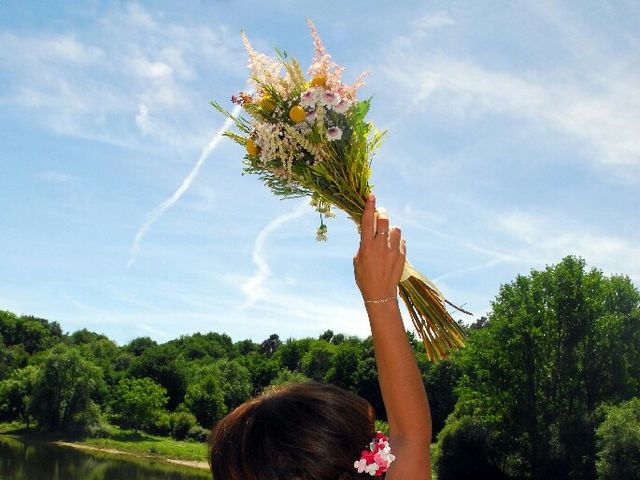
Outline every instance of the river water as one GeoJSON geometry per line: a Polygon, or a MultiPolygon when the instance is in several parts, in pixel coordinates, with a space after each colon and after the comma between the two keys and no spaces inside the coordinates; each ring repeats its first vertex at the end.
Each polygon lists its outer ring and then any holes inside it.
{"type": "Polygon", "coordinates": [[[88,452],[41,442],[25,441],[0,435],[0,480],[199,480],[212,479],[209,471],[183,467],[158,460],[125,456],[117,456],[95,452],[88,452]]]}

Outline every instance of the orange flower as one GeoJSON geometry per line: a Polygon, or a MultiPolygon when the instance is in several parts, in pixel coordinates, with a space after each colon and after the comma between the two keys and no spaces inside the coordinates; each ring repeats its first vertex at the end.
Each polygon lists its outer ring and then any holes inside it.
{"type": "Polygon", "coordinates": [[[313,78],[310,85],[313,87],[321,87],[325,88],[326,86],[326,77],[322,75],[318,75],[313,78]]]}
{"type": "Polygon", "coordinates": [[[270,96],[265,96],[260,100],[259,104],[262,109],[268,114],[270,114],[275,110],[276,106],[275,102],[273,100],[270,96]]]}
{"type": "Polygon", "coordinates": [[[260,150],[259,148],[252,139],[248,139],[246,143],[246,149],[249,155],[252,156],[256,156],[258,155],[260,150]]]}
{"type": "Polygon", "coordinates": [[[290,109],[289,116],[293,122],[298,123],[304,122],[306,114],[305,111],[301,106],[297,105],[295,106],[294,106],[290,109]]]}

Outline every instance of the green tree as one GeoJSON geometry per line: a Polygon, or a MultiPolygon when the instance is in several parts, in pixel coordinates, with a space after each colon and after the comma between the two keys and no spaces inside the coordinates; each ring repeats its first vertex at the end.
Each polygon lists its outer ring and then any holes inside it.
{"type": "Polygon", "coordinates": [[[181,336],[178,340],[173,340],[164,345],[176,349],[177,353],[189,361],[194,360],[213,360],[232,357],[235,352],[234,346],[231,337],[225,334],[211,332],[206,334],[197,333],[187,336],[181,336]]]}
{"type": "Polygon", "coordinates": [[[439,480],[496,480],[509,478],[499,469],[500,456],[496,454],[498,450],[494,427],[481,419],[470,417],[465,417],[448,422],[439,435],[434,456],[434,462],[439,480]]]}
{"type": "Polygon", "coordinates": [[[167,408],[171,411],[175,410],[179,404],[183,402],[187,384],[186,372],[187,370],[187,363],[184,358],[180,355],[177,347],[173,344],[158,345],[146,347],[139,356],[134,357],[129,370],[129,376],[140,378],[149,378],[166,388],[169,399],[167,408]]]}
{"type": "Polygon", "coordinates": [[[30,356],[25,350],[23,345],[19,344],[18,345],[6,346],[0,346],[0,379],[6,378],[13,370],[25,367],[29,360],[30,356]]]}
{"type": "Polygon", "coordinates": [[[206,428],[211,428],[215,422],[224,416],[228,411],[225,402],[225,393],[222,386],[220,369],[214,364],[199,368],[193,375],[193,379],[188,385],[185,396],[184,403],[190,412],[194,414],[199,424],[206,428]]]}
{"type": "Polygon", "coordinates": [[[276,334],[272,334],[260,344],[260,352],[269,357],[273,356],[278,349],[282,343],[278,335],[276,334]]]}
{"type": "Polygon", "coordinates": [[[520,277],[501,288],[485,327],[470,331],[467,347],[460,352],[459,363],[464,372],[458,386],[459,397],[454,416],[498,419],[499,435],[496,439],[503,457],[500,462],[512,474],[521,478],[546,479],[595,479],[595,412],[598,405],[630,396],[638,380],[637,361],[640,295],[628,278],[616,276],[607,278],[598,270],[587,270],[583,260],[567,257],[557,265],[520,277]],[[619,355],[623,360],[610,358],[619,355]]]}
{"type": "Polygon", "coordinates": [[[270,385],[271,387],[285,385],[306,383],[312,380],[303,374],[299,372],[292,372],[286,368],[279,371],[276,376],[272,381],[270,385]]]}
{"type": "Polygon", "coordinates": [[[444,427],[445,421],[454,410],[458,398],[456,393],[455,388],[462,374],[460,367],[456,363],[455,358],[450,358],[442,360],[434,364],[430,362],[426,359],[426,354],[418,353],[419,364],[429,401],[432,419],[432,429],[434,438],[444,427]]]}
{"type": "Polygon", "coordinates": [[[281,368],[285,368],[291,371],[295,371],[300,370],[301,366],[302,357],[309,347],[310,339],[302,340],[297,340],[289,338],[285,343],[281,344],[275,356],[281,368]]]}
{"type": "Polygon", "coordinates": [[[62,331],[58,322],[50,322],[44,319],[31,316],[19,316],[7,311],[0,311],[0,334],[6,347],[21,345],[28,354],[33,354],[47,349],[62,340],[62,331]]]}
{"type": "Polygon", "coordinates": [[[604,420],[597,430],[597,471],[599,480],[640,479],[640,398],[636,398],[609,409],[604,420]]]}
{"type": "Polygon", "coordinates": [[[362,353],[356,370],[353,375],[353,382],[352,391],[369,401],[375,410],[376,418],[386,421],[387,419],[386,413],[379,384],[372,339],[373,338],[369,337],[362,342],[362,353]]]}
{"type": "Polygon", "coordinates": [[[83,358],[78,350],[60,344],[53,348],[44,360],[34,384],[33,395],[30,406],[30,411],[40,427],[55,431],[60,430],[83,430],[89,427],[98,420],[96,407],[93,401],[104,389],[104,384],[101,369],[83,358]]]}
{"type": "Polygon", "coordinates": [[[250,398],[253,390],[249,372],[244,366],[234,360],[221,359],[214,363],[195,368],[191,373],[191,377],[185,397],[185,405],[196,417],[201,425],[206,428],[210,428],[216,420],[220,419],[228,412],[250,398]]]}
{"type": "Polygon", "coordinates": [[[28,429],[30,423],[29,406],[35,382],[38,376],[39,371],[37,367],[32,365],[21,369],[14,370],[8,378],[0,382],[0,419],[8,421],[19,420],[25,423],[28,429]]]}
{"type": "Polygon", "coordinates": [[[128,352],[135,356],[139,356],[143,355],[146,350],[152,347],[156,347],[157,343],[149,337],[137,337],[129,342],[125,347],[128,352]]]}
{"type": "Polygon", "coordinates": [[[309,349],[303,356],[301,362],[301,369],[304,374],[310,378],[317,381],[322,381],[333,366],[333,358],[336,348],[335,346],[323,340],[314,340],[309,349]]]}
{"type": "Polygon", "coordinates": [[[170,425],[172,437],[178,440],[182,440],[186,438],[190,430],[197,426],[197,419],[190,411],[183,409],[178,409],[177,411],[170,414],[170,425]]]}
{"type": "Polygon", "coordinates": [[[235,356],[236,355],[242,356],[247,355],[252,352],[259,352],[260,348],[260,345],[248,339],[247,339],[236,342],[234,345],[235,356]]]}
{"type": "MultiPolygon", "coordinates": [[[[325,380],[346,389],[351,389],[354,384],[354,375],[357,370],[360,359],[362,353],[362,349],[359,343],[350,341],[339,343],[334,349],[335,352],[332,361],[332,365],[327,372],[325,376],[325,380]]],[[[332,333],[331,340],[336,338],[332,333]]]]}
{"type": "Polygon", "coordinates": [[[252,387],[249,370],[234,360],[223,360],[218,361],[215,365],[219,372],[219,378],[224,394],[224,401],[228,410],[232,410],[250,398],[252,393],[252,387]]]}
{"type": "Polygon", "coordinates": [[[132,427],[136,430],[150,428],[155,424],[158,417],[164,412],[167,401],[166,389],[149,378],[126,378],[121,380],[116,389],[115,398],[112,409],[117,416],[121,424],[132,427]]]}
{"type": "Polygon", "coordinates": [[[251,351],[243,356],[237,358],[237,362],[248,370],[252,387],[252,395],[257,395],[267,386],[268,386],[278,373],[278,363],[272,358],[268,358],[256,351],[251,351]]]}

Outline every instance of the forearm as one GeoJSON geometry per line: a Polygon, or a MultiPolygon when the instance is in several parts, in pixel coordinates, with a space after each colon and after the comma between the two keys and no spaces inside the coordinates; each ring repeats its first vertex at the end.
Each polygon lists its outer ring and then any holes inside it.
{"type": "Polygon", "coordinates": [[[370,303],[366,304],[372,332],[379,380],[391,433],[396,442],[408,440],[412,443],[416,442],[428,448],[431,441],[431,419],[429,406],[425,390],[413,351],[408,341],[397,301],[393,300],[385,303],[377,304],[370,303]]]}

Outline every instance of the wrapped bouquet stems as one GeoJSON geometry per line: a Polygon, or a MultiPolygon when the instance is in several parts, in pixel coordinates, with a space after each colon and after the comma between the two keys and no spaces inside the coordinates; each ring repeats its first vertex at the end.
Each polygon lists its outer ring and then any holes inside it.
{"type": "MultiPolygon", "coordinates": [[[[215,101],[211,104],[234,121],[238,131],[228,131],[224,134],[245,147],[244,172],[258,176],[275,195],[282,197],[308,196],[320,216],[320,224],[316,232],[317,240],[326,240],[327,227],[324,219],[333,216],[333,207],[345,211],[358,226],[371,187],[369,183],[372,157],[385,132],[377,130],[366,119],[371,99],[359,100],[356,95],[365,73],[349,86],[342,81],[343,68],[331,61],[313,24],[308,21],[315,47],[314,60],[305,75],[295,58],[289,58],[286,53],[276,49],[277,56],[272,57],[256,52],[243,33],[243,39],[249,56],[250,81],[256,89],[251,92],[241,92],[232,98],[232,102],[243,107],[249,118],[234,116],[215,101]]],[[[429,359],[435,360],[464,345],[464,333],[447,311],[447,302],[434,284],[407,262],[399,288],[400,295],[423,342],[429,359]]]]}

